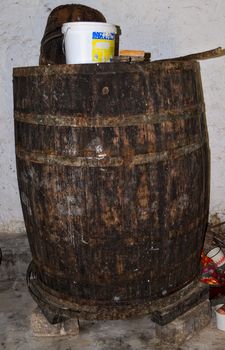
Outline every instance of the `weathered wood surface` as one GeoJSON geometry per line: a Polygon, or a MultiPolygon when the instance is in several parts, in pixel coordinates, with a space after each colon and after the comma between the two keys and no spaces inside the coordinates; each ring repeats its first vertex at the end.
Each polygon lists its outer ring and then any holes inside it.
{"type": "Polygon", "coordinates": [[[98,10],[82,5],[68,4],[70,5],[62,5],[55,8],[49,15],[44,34],[41,43],[40,56],[39,61],[40,65],[53,64],[61,64],[65,63],[65,56],[62,49],[63,36],[61,32],[62,23],[71,22],[83,21],[88,22],[106,22],[105,18],[98,10]]]}
{"type": "Polygon", "coordinates": [[[18,178],[23,211],[30,245],[39,280],[52,292],[67,300],[74,301],[82,308],[101,306],[98,310],[125,305],[140,305],[170,294],[194,280],[199,275],[200,259],[208,217],[209,195],[209,149],[199,66],[197,62],[167,62],[163,63],[116,63],[93,65],[68,65],[14,69],[14,90],[15,130],[18,178]]]}

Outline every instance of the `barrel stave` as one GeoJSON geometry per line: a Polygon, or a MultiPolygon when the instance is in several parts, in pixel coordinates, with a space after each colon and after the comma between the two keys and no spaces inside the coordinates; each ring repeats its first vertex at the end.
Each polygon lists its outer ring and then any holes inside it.
{"type": "Polygon", "coordinates": [[[168,295],[190,283],[198,276],[201,251],[203,244],[208,215],[209,189],[209,159],[208,140],[199,68],[196,62],[185,63],[137,64],[87,65],[81,66],[17,69],[14,74],[15,128],[18,177],[23,211],[33,258],[36,266],[39,281],[52,292],[81,305],[113,305],[119,302],[140,304],[168,295]]]}

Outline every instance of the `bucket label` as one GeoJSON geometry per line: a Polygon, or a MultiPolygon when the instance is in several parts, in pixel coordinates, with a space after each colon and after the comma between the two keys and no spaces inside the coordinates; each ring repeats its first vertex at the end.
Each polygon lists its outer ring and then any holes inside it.
{"type": "Polygon", "coordinates": [[[115,34],[113,33],[99,32],[93,32],[92,35],[92,61],[95,62],[110,62],[110,61],[114,55],[115,45],[115,34]]]}

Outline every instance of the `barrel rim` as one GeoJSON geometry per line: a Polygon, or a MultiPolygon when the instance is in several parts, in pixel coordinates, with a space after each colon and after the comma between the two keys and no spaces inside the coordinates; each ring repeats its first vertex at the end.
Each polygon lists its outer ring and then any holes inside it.
{"type": "Polygon", "coordinates": [[[144,62],[135,62],[131,63],[127,62],[107,62],[95,64],[70,64],[44,65],[38,66],[16,67],[13,68],[13,76],[16,77],[25,76],[44,75],[44,76],[60,74],[68,75],[77,74],[92,74],[101,73],[105,74],[109,73],[123,73],[142,72],[143,67],[147,67],[151,70],[163,70],[165,69],[170,70],[193,69],[200,70],[200,65],[198,61],[192,60],[183,61],[171,59],[171,60],[162,61],[144,62]],[[108,68],[106,71],[106,67],[108,68]]]}

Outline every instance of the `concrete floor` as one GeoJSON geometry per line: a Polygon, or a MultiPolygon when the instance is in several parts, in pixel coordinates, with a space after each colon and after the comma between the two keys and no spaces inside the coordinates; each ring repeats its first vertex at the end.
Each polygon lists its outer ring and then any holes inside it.
{"type": "Polygon", "coordinates": [[[25,276],[28,263],[31,259],[28,242],[25,233],[12,235],[8,236],[0,233],[0,247],[2,248],[3,258],[0,268],[0,350],[90,350],[178,350],[225,350],[225,333],[216,329],[215,320],[215,314],[210,325],[180,347],[175,345],[163,347],[156,342],[154,325],[148,317],[130,320],[122,321],[81,322],[81,330],[78,337],[70,337],[66,336],[49,338],[37,337],[33,336],[30,324],[30,319],[32,312],[36,307],[27,290],[25,283],[25,276]]]}
{"type": "Polygon", "coordinates": [[[164,347],[158,344],[154,334],[154,323],[151,322],[148,317],[126,321],[109,321],[87,322],[81,322],[81,331],[78,337],[70,337],[64,336],[47,338],[33,336],[30,324],[30,315],[36,306],[28,292],[23,279],[22,278],[12,282],[0,282],[0,349],[4,350],[64,350],[145,350],[149,349],[156,350],[164,349],[169,350],[225,350],[225,333],[216,329],[214,316],[210,325],[180,347],[175,345],[164,347]]]}

